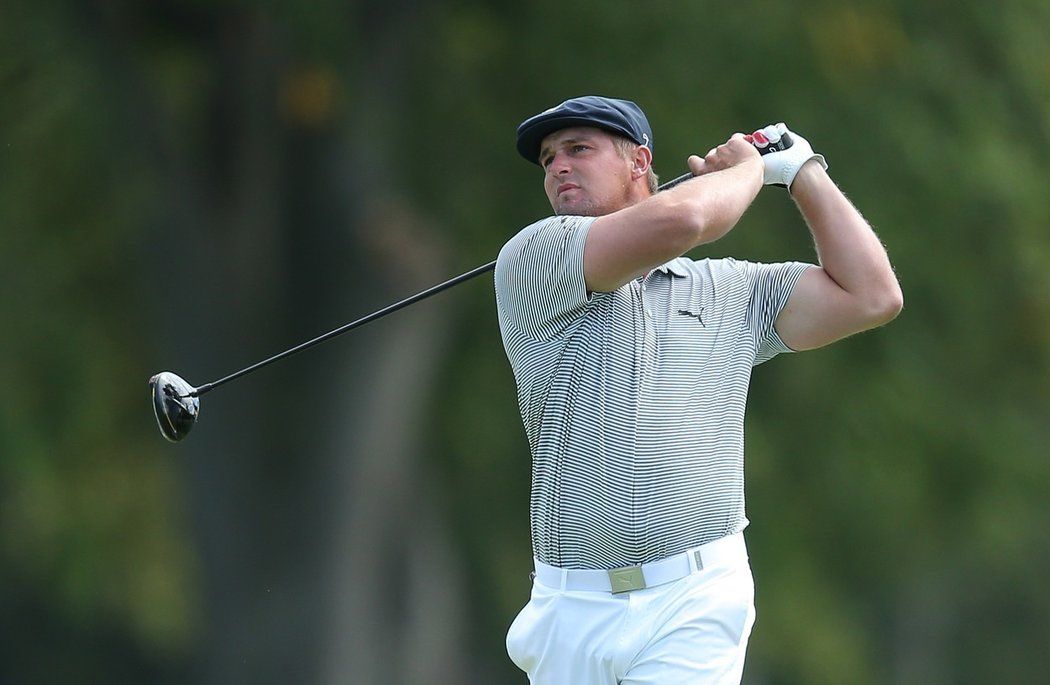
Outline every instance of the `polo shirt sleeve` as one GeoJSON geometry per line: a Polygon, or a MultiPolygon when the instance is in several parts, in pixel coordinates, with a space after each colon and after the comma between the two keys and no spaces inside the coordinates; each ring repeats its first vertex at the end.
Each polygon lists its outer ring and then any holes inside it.
{"type": "Polygon", "coordinates": [[[794,351],[783,342],[777,333],[774,325],[777,318],[787,302],[796,283],[803,273],[813,265],[800,262],[766,263],[741,262],[749,291],[749,299],[747,319],[750,334],[755,345],[756,353],[753,365],[757,366],[779,354],[794,351]]]}
{"type": "Polygon", "coordinates": [[[495,269],[495,285],[497,305],[500,318],[531,338],[549,340],[564,333],[567,327],[582,316],[589,300],[584,274],[583,255],[586,238],[594,217],[555,216],[537,222],[525,228],[503,246],[499,254],[495,269]]]}

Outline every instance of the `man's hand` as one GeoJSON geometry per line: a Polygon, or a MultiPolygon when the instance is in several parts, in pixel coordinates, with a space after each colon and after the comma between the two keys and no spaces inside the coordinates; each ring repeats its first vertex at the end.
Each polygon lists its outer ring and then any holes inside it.
{"type": "Polygon", "coordinates": [[[742,133],[735,133],[727,142],[712,149],[702,158],[697,155],[691,155],[686,162],[694,176],[699,176],[750,162],[755,163],[760,161],[760,154],[754,145],[750,143],[742,133]]]}
{"type": "Polygon", "coordinates": [[[814,152],[809,142],[797,133],[788,130],[784,123],[770,124],[746,137],[755,146],[761,149],[769,145],[775,145],[786,135],[790,136],[792,145],[783,151],[772,152],[762,155],[765,185],[778,185],[790,188],[799,169],[810,160],[815,160],[826,170],[828,166],[823,156],[814,152]]]}

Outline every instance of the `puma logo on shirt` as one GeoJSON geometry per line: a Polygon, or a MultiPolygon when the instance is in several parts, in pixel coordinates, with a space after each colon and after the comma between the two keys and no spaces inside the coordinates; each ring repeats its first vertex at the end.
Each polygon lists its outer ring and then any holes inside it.
{"type": "Polygon", "coordinates": [[[704,307],[701,307],[699,313],[694,313],[687,310],[681,309],[678,310],[678,314],[684,315],[696,318],[701,326],[707,327],[704,323],[702,317],[704,307]]]}

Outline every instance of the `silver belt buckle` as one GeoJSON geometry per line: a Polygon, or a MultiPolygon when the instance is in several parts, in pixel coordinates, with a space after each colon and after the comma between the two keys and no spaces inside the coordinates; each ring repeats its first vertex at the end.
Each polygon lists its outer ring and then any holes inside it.
{"type": "Polygon", "coordinates": [[[617,594],[646,588],[645,581],[641,566],[636,565],[607,570],[611,587],[611,594],[617,594]]]}

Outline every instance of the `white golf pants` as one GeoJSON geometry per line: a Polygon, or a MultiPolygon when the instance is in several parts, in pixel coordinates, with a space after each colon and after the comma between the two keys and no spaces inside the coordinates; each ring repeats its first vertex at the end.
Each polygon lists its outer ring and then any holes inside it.
{"type": "Polygon", "coordinates": [[[532,685],[738,685],[741,679],[747,642],[754,622],[754,584],[741,533],[715,542],[718,554],[705,555],[700,570],[694,562],[690,573],[675,581],[616,594],[609,591],[573,589],[573,570],[563,574],[561,582],[551,582],[551,567],[545,567],[533,582],[531,598],[512,623],[507,636],[507,651],[513,662],[527,674],[532,685]]]}

